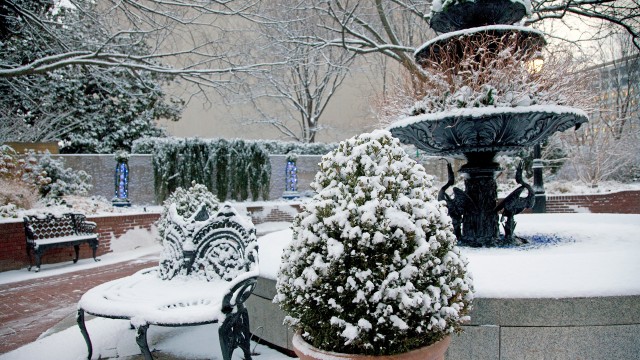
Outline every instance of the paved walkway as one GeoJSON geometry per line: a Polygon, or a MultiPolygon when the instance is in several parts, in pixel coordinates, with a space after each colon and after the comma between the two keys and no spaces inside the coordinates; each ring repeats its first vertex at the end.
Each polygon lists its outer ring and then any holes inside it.
{"type": "Polygon", "coordinates": [[[93,287],[105,282],[132,274],[139,270],[157,265],[157,256],[109,265],[101,266],[91,269],[67,273],[59,275],[0,285],[0,354],[5,353],[37,340],[42,334],[64,319],[75,313],[77,303],[84,292],[93,287]]]}

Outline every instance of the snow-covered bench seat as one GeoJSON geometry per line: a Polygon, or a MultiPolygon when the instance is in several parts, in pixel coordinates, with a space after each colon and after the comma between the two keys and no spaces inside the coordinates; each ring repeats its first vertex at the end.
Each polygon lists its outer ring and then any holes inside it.
{"type": "Polygon", "coordinates": [[[30,264],[28,270],[31,270],[33,264],[31,253],[34,252],[36,259],[36,272],[40,271],[41,263],[41,258],[46,250],[54,248],[69,247],[73,246],[75,251],[74,263],[78,262],[79,252],[79,245],[86,243],[91,247],[93,254],[93,258],[96,262],[96,252],[98,245],[98,236],[95,232],[96,226],[94,222],[86,221],[86,217],[82,214],[74,213],[66,213],[61,215],[48,214],[40,215],[31,215],[23,217],[27,246],[27,254],[30,264]]]}
{"type": "Polygon", "coordinates": [[[209,215],[204,205],[190,218],[184,219],[177,214],[174,204],[169,209],[169,224],[165,232],[161,257],[159,266],[140,271],[130,276],[108,282],[90,289],[81,298],[78,305],[77,322],[88,346],[88,359],[92,358],[92,344],[85,325],[85,313],[100,317],[118,319],[129,319],[132,327],[136,329],[136,340],[146,360],[153,359],[148,345],[146,333],[149,325],[169,326],[173,327],[199,325],[220,322],[219,333],[221,350],[224,360],[230,360],[234,349],[239,347],[244,353],[245,359],[251,360],[250,347],[249,316],[243,302],[251,295],[258,276],[258,249],[254,226],[250,221],[241,217],[230,205],[226,204],[214,217],[209,215]]]}

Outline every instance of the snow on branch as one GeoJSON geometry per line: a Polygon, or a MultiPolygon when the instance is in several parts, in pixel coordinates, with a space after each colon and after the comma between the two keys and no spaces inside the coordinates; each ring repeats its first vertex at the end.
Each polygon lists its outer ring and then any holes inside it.
{"type": "Polygon", "coordinates": [[[0,78],[7,78],[46,74],[56,70],[76,65],[103,68],[125,68],[134,71],[145,71],[173,76],[204,86],[215,86],[226,81],[221,75],[265,70],[271,65],[282,63],[278,60],[249,63],[243,55],[246,51],[235,47],[228,39],[242,37],[242,26],[229,26],[230,22],[246,23],[259,16],[254,14],[257,0],[219,0],[211,1],[189,0],[174,1],[156,0],[145,1],[131,0],[107,0],[96,2],[85,0],[69,0],[69,6],[56,6],[49,4],[35,4],[22,0],[9,0],[2,3],[3,18],[0,24],[0,53],[6,53],[0,59],[0,78]],[[23,58],[15,58],[10,55],[15,42],[37,39],[38,43],[31,55],[23,58]]]}
{"type": "Polygon", "coordinates": [[[460,37],[455,49],[449,47],[454,46],[451,41],[433,45],[437,47],[437,57],[425,57],[420,60],[426,81],[420,84],[400,84],[395,91],[397,98],[380,100],[377,105],[379,118],[384,125],[390,124],[403,117],[444,112],[460,109],[491,108],[511,108],[521,106],[546,105],[577,107],[586,110],[590,109],[592,93],[585,82],[594,74],[566,71],[576,67],[570,54],[559,52],[544,54],[544,65],[533,68],[533,60],[543,55],[535,50],[520,46],[523,40],[510,32],[497,38],[493,35],[479,35],[460,37]]]}

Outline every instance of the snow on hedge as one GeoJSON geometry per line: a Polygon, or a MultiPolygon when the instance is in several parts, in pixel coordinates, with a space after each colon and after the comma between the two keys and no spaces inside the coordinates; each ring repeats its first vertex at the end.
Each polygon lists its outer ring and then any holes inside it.
{"type": "Polygon", "coordinates": [[[379,130],[341,142],[337,149],[322,158],[319,171],[312,186],[318,192],[295,219],[293,225],[293,242],[284,250],[276,287],[276,300],[288,315],[285,322],[303,332],[303,337],[314,346],[325,350],[349,353],[380,354],[397,353],[436,342],[448,334],[459,329],[462,321],[466,320],[472,298],[472,283],[466,272],[466,262],[455,245],[455,239],[445,205],[437,201],[432,178],[423,168],[408,157],[399,144],[387,131],[379,130]]]}

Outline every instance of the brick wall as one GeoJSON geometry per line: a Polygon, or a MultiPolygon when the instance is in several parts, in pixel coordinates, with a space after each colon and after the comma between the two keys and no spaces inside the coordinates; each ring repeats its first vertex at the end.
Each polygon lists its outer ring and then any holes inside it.
{"type": "Polygon", "coordinates": [[[301,211],[301,205],[297,204],[285,205],[279,204],[276,206],[250,206],[246,209],[251,215],[252,221],[255,225],[267,222],[289,222],[293,221],[294,216],[301,211]]]}
{"type": "MultiPolygon", "coordinates": [[[[97,256],[110,252],[111,239],[120,237],[128,231],[137,228],[150,229],[153,223],[161,216],[157,213],[122,215],[88,217],[88,221],[97,222],[97,232],[99,236],[99,246],[97,256]]],[[[0,223],[0,271],[16,270],[27,267],[29,263],[26,251],[26,241],[23,223],[20,219],[0,223]]],[[[292,221],[293,217],[301,209],[297,203],[290,206],[286,205],[270,206],[251,206],[246,209],[252,215],[252,219],[255,224],[267,222],[287,222],[292,221]]],[[[42,258],[42,264],[48,264],[64,262],[71,262],[74,256],[73,247],[47,250],[42,258]]],[[[84,244],[80,246],[80,259],[91,258],[92,252],[88,245],[84,244]]]]}
{"type": "Polygon", "coordinates": [[[18,269],[25,266],[28,266],[28,259],[26,253],[26,241],[23,223],[17,221],[15,222],[8,222],[0,223],[0,271],[18,269]]]}
{"type": "Polygon", "coordinates": [[[608,194],[588,195],[547,196],[546,213],[577,213],[581,212],[604,213],[640,214],[640,191],[623,191],[608,194]]]}
{"type": "MultiPolygon", "coordinates": [[[[97,231],[99,235],[99,247],[97,253],[98,256],[110,252],[110,243],[112,238],[116,238],[122,235],[127,231],[136,228],[136,227],[150,229],[151,225],[159,218],[159,214],[135,214],[131,215],[88,217],[89,220],[97,223],[97,231]]],[[[17,218],[15,222],[6,222],[0,223],[0,271],[20,269],[29,266],[29,261],[26,252],[26,240],[23,223],[17,218]]],[[[65,247],[66,248],[53,249],[46,251],[42,258],[42,264],[48,264],[62,262],[71,262],[74,256],[74,252],[73,247],[65,247]]],[[[88,245],[82,244],[80,247],[80,259],[91,258],[92,252],[88,245]]]]}

